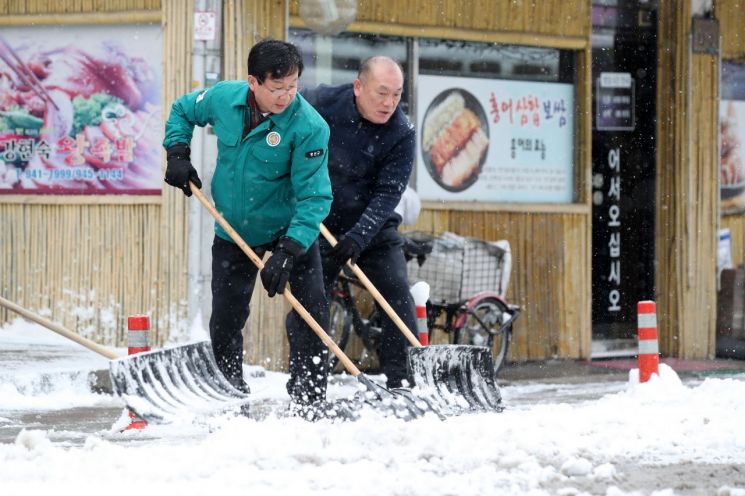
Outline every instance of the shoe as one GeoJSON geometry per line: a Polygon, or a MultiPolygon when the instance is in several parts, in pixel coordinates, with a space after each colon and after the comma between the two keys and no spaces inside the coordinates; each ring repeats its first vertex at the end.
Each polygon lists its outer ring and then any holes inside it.
{"type": "Polygon", "coordinates": [[[246,394],[250,394],[250,389],[248,385],[242,377],[228,377],[228,382],[236,389],[241,392],[246,394]]]}

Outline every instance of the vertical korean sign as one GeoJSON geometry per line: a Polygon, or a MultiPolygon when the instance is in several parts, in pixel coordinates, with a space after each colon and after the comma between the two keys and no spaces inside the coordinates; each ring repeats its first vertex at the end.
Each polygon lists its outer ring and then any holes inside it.
{"type": "Polygon", "coordinates": [[[4,28],[0,36],[0,194],[117,194],[156,195],[161,193],[160,144],[162,137],[162,113],[160,97],[160,78],[162,54],[160,26],[122,25],[118,26],[77,26],[4,28]]]}
{"type": "Polygon", "coordinates": [[[603,240],[607,245],[607,268],[601,267],[593,268],[600,271],[599,276],[605,283],[603,289],[598,289],[602,294],[606,294],[605,305],[605,311],[611,314],[621,311],[622,287],[621,270],[621,231],[622,227],[621,204],[621,147],[611,147],[607,153],[604,174],[597,174],[593,179],[593,203],[602,209],[606,208],[604,215],[602,213],[597,221],[604,225],[599,226],[598,233],[602,232],[607,238],[607,242],[603,240]]]}
{"type": "Polygon", "coordinates": [[[417,187],[419,195],[426,200],[503,202],[568,203],[574,201],[574,87],[570,84],[446,77],[421,75],[418,82],[419,149],[417,155],[417,187]]]}

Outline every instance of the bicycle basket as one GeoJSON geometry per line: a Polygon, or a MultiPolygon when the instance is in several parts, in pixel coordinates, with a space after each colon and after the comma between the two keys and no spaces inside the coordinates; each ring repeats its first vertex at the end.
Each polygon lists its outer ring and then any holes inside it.
{"type": "MultiPolygon", "coordinates": [[[[463,258],[464,254],[463,239],[451,233],[446,233],[441,236],[435,237],[430,235],[432,242],[432,251],[428,254],[424,263],[420,266],[416,259],[410,260],[406,266],[410,285],[420,281],[426,281],[430,286],[430,300],[435,301],[458,301],[460,294],[462,279],[463,258]]],[[[415,234],[421,238],[422,233],[415,234]]]]}
{"type": "Polygon", "coordinates": [[[481,291],[493,291],[504,297],[506,292],[509,275],[508,260],[508,253],[503,244],[509,249],[509,245],[506,241],[493,243],[473,238],[467,238],[465,245],[461,298],[466,299],[481,291]]]}
{"type": "MultiPolygon", "coordinates": [[[[428,255],[424,264],[420,267],[416,260],[408,261],[407,270],[410,284],[425,280],[430,286],[430,300],[438,302],[455,302],[467,299],[480,291],[492,291],[502,296],[506,294],[511,267],[511,255],[508,241],[487,242],[476,238],[462,237],[450,232],[446,232],[439,236],[432,236],[432,252],[428,255]]],[[[421,239],[422,233],[415,233],[421,239]]]]}

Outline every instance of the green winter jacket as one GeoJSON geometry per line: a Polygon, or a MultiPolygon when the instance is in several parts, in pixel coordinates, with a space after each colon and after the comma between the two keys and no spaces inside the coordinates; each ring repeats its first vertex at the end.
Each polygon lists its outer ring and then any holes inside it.
{"type": "MultiPolygon", "coordinates": [[[[211,184],[212,195],[218,210],[249,245],[256,246],[271,242],[285,234],[307,249],[318,236],[320,223],[328,214],[332,200],[331,188],[328,173],[328,153],[329,127],[316,111],[298,94],[288,108],[280,114],[272,114],[242,139],[245,114],[249,112],[247,97],[249,87],[247,81],[223,81],[208,89],[184,95],[174,102],[165,129],[164,148],[180,143],[190,144],[194,126],[212,125],[218,140],[217,166],[211,184]]],[[[231,240],[226,232],[216,222],[215,231],[220,238],[231,240]]]]}

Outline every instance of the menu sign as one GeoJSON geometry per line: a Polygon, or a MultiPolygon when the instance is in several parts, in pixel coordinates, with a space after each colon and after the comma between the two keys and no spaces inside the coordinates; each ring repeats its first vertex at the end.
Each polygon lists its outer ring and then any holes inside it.
{"type": "Polygon", "coordinates": [[[574,87],[570,84],[446,77],[421,75],[418,86],[418,114],[417,191],[424,200],[439,200],[503,202],[570,203],[574,200],[574,87]]]}

